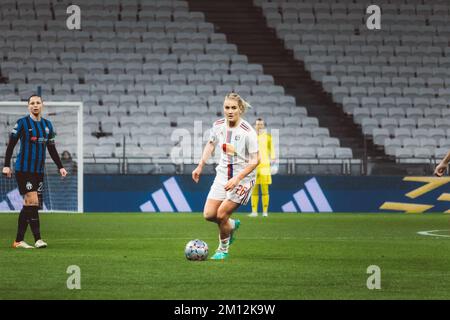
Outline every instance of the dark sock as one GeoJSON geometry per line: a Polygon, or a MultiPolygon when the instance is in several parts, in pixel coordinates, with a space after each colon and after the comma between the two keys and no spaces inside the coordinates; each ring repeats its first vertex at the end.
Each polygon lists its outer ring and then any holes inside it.
{"type": "Polygon", "coordinates": [[[34,237],[35,241],[41,239],[40,230],[40,223],[38,211],[38,207],[36,206],[29,206],[29,221],[30,227],[34,237]]]}
{"type": "Polygon", "coordinates": [[[24,240],[24,238],[28,225],[28,220],[26,212],[25,205],[20,212],[19,214],[18,221],[18,226],[16,238],[16,242],[19,242],[24,240]]]}

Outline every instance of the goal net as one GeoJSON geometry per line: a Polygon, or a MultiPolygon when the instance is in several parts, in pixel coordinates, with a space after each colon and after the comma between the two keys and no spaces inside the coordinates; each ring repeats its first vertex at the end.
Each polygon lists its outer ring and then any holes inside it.
{"type": "MultiPolygon", "coordinates": [[[[56,147],[64,166],[69,173],[65,178],[61,177],[56,166],[47,152],[44,174],[43,206],[44,211],[59,212],[83,212],[83,104],[79,102],[56,102],[44,100],[43,117],[51,121],[56,132],[56,147]]],[[[18,119],[29,114],[27,107],[27,102],[16,102],[0,101],[0,165],[3,169],[6,148],[11,130],[18,119]]],[[[1,175],[0,180],[0,212],[21,211],[23,204],[23,199],[19,192],[14,174],[11,179],[1,175]]],[[[16,156],[20,149],[20,142],[18,142],[14,150],[11,166],[13,173],[16,156]]]]}

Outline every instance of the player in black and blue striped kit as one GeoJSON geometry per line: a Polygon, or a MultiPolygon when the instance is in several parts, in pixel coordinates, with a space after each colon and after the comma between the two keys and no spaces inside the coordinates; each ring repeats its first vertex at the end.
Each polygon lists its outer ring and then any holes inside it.
{"type": "Polygon", "coordinates": [[[42,197],[43,193],[44,168],[47,148],[51,157],[57,166],[62,177],[66,177],[67,173],[63,166],[55,146],[55,139],[56,133],[51,122],[41,117],[43,105],[42,97],[33,94],[28,100],[28,105],[29,115],[18,120],[11,132],[8,146],[6,151],[3,172],[9,179],[12,175],[11,165],[11,160],[14,148],[20,139],[20,150],[15,163],[15,174],[20,194],[24,196],[24,205],[19,215],[17,235],[13,245],[14,248],[34,248],[23,241],[28,224],[29,224],[35,239],[35,248],[44,248],[48,245],[41,239],[40,230],[40,224],[38,210],[42,207],[43,201],[42,197]]]}

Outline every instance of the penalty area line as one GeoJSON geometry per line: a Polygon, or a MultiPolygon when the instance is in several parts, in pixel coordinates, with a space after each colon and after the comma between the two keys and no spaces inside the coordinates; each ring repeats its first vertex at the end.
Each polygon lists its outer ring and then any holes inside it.
{"type": "Polygon", "coordinates": [[[438,234],[435,233],[442,232],[449,232],[449,230],[432,230],[428,231],[421,231],[417,232],[417,234],[427,236],[441,237],[450,238],[450,235],[446,235],[438,234]]]}

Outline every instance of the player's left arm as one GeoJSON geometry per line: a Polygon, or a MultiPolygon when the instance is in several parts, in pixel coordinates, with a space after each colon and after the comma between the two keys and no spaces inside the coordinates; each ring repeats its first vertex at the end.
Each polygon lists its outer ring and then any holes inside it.
{"type": "Polygon", "coordinates": [[[269,147],[269,151],[271,162],[271,164],[273,164],[277,161],[276,157],[275,150],[273,143],[273,140],[271,135],[268,136],[269,147]]]}
{"type": "Polygon", "coordinates": [[[447,154],[438,165],[435,169],[434,174],[439,177],[441,177],[445,172],[450,161],[450,150],[447,154]]]}
{"type": "Polygon", "coordinates": [[[258,148],[258,141],[257,137],[256,132],[253,131],[249,136],[248,145],[249,161],[246,167],[240,172],[235,176],[228,180],[225,186],[225,190],[228,191],[233,189],[239,185],[240,181],[246,177],[249,174],[254,171],[261,161],[261,157],[258,148]]]}
{"type": "Polygon", "coordinates": [[[47,148],[52,159],[57,166],[60,174],[63,178],[64,177],[68,174],[66,170],[63,166],[62,162],[56,148],[55,140],[56,134],[52,127],[50,134],[49,140],[47,146],[47,148]]]}
{"type": "Polygon", "coordinates": [[[239,185],[240,181],[246,177],[249,174],[256,169],[261,160],[259,151],[252,153],[249,154],[249,162],[247,166],[235,176],[228,180],[227,184],[225,186],[225,190],[228,191],[233,189],[237,186],[239,185]]]}

